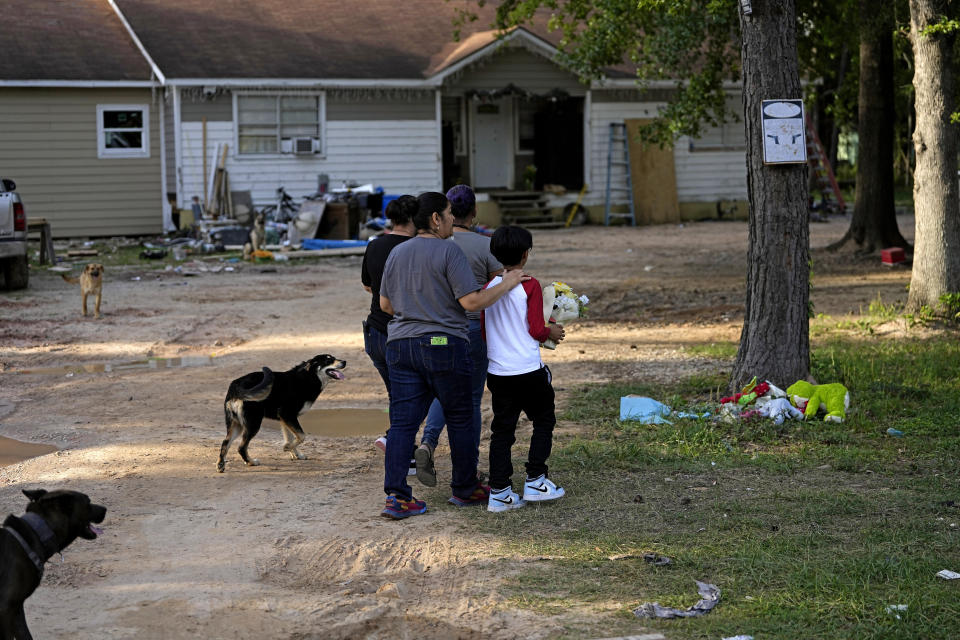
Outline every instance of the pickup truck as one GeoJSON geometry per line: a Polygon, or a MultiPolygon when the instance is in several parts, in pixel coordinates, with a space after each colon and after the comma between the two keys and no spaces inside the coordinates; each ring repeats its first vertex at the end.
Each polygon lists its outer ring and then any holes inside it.
{"type": "Polygon", "coordinates": [[[6,289],[21,289],[27,287],[29,276],[27,252],[27,227],[25,210],[13,180],[2,178],[0,182],[0,268],[6,289]]]}

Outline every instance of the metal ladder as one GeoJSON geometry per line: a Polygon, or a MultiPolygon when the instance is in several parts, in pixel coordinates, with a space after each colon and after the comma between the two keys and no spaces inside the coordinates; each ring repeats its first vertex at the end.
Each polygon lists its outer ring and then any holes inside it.
{"type": "Polygon", "coordinates": [[[820,140],[809,112],[805,122],[807,138],[807,146],[808,162],[816,190],[820,191],[822,200],[828,204],[836,207],[838,213],[844,213],[846,209],[846,204],[837,182],[826,152],[820,140]],[[832,203],[827,202],[831,195],[836,200],[832,203]]]}
{"type": "Polygon", "coordinates": [[[606,179],[604,224],[608,227],[612,218],[627,218],[631,227],[636,225],[631,177],[629,147],[627,139],[627,130],[624,122],[610,122],[609,127],[608,156],[606,179]],[[611,212],[612,201],[611,192],[625,191],[627,195],[628,212],[611,212]],[[612,174],[614,166],[623,166],[625,173],[625,186],[612,186],[612,174]],[[617,153],[613,153],[616,145],[617,153]]]}

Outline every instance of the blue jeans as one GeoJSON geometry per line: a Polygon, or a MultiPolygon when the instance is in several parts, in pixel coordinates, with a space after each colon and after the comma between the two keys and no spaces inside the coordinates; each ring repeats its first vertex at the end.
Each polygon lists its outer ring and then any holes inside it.
{"type": "MultiPolygon", "coordinates": [[[[485,341],[483,339],[481,323],[479,319],[469,321],[469,327],[470,355],[473,362],[472,375],[472,397],[474,446],[479,448],[482,424],[481,415],[481,403],[487,372],[488,361],[485,341]]],[[[431,405],[427,416],[421,441],[430,444],[434,449],[438,444],[440,434],[446,422],[442,407],[436,399],[431,405]]]]}
{"type": "Polygon", "coordinates": [[[362,323],[363,329],[365,351],[371,360],[381,377],[384,383],[389,397],[390,393],[390,383],[386,358],[386,347],[387,335],[381,332],[377,329],[365,321],[362,323]]]}
{"type": "Polygon", "coordinates": [[[468,340],[444,334],[430,334],[424,336],[394,340],[386,344],[386,353],[391,389],[390,412],[390,428],[385,457],[384,492],[405,499],[412,499],[412,491],[407,483],[410,455],[416,435],[433,399],[437,398],[447,419],[447,431],[451,451],[452,473],[451,489],[455,496],[466,498],[471,495],[477,484],[478,447],[474,444],[471,405],[471,364],[468,340]]]}
{"type": "Polygon", "coordinates": [[[377,329],[365,321],[362,323],[363,329],[365,350],[382,379],[388,393],[388,399],[390,395],[390,383],[388,369],[386,361],[386,345],[387,335],[381,332],[377,329]]]}

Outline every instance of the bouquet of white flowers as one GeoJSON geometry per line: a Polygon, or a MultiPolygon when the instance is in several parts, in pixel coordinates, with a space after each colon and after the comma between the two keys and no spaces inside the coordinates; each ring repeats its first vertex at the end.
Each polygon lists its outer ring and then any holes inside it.
{"type": "MultiPolygon", "coordinates": [[[[572,320],[583,317],[587,314],[587,307],[590,301],[586,295],[577,296],[573,291],[570,286],[562,282],[554,282],[543,287],[544,318],[548,324],[565,324],[572,320]]],[[[542,346],[549,349],[555,349],[557,345],[553,340],[547,339],[542,346]]]]}

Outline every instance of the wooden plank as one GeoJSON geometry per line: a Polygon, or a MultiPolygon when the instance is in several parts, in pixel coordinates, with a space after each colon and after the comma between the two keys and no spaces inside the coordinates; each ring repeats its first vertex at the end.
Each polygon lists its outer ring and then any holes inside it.
{"type": "Polygon", "coordinates": [[[644,145],[639,141],[638,134],[639,127],[650,122],[650,119],[625,119],[630,157],[631,184],[633,188],[634,210],[635,217],[638,224],[656,224],[680,221],[673,148],[663,149],[654,145],[644,145]]]}

